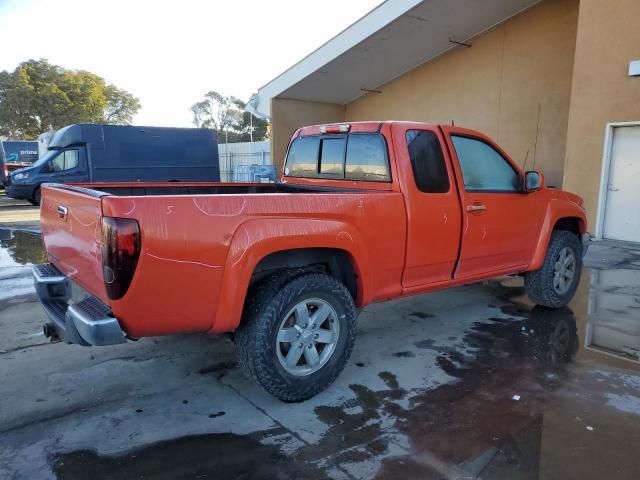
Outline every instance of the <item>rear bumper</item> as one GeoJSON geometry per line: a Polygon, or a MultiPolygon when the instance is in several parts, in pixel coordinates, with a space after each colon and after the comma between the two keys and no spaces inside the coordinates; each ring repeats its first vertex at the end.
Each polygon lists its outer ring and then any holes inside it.
{"type": "Polygon", "coordinates": [[[6,188],[6,194],[10,197],[16,199],[32,199],[34,191],[34,185],[22,185],[13,183],[9,183],[6,188]]]}
{"type": "Polygon", "coordinates": [[[52,264],[41,264],[33,267],[33,274],[36,291],[42,306],[51,321],[44,324],[44,332],[47,337],[85,346],[99,346],[126,343],[126,334],[121,328],[117,318],[113,317],[109,307],[93,296],[89,296],[76,303],[68,303],[71,296],[71,281],[65,276],[52,264]]]}

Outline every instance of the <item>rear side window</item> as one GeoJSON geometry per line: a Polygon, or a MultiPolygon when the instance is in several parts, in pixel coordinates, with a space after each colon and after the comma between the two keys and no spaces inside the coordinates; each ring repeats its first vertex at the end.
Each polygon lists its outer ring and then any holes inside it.
{"type": "Polygon", "coordinates": [[[351,134],[348,139],[345,169],[345,178],[351,180],[377,181],[388,182],[390,179],[385,143],[383,139],[380,135],[362,134],[351,134]]]}
{"type": "Polygon", "coordinates": [[[451,136],[461,168],[465,190],[473,192],[520,192],[520,177],[504,157],[491,146],[480,140],[472,138],[459,136],[451,136]]]}
{"type": "Polygon", "coordinates": [[[406,134],[406,141],[416,185],[420,191],[427,193],[444,193],[448,192],[450,187],[448,174],[446,165],[440,142],[435,134],[431,131],[417,130],[409,130],[406,134]]]}
{"type": "Polygon", "coordinates": [[[359,133],[354,134],[335,136],[313,136],[299,137],[292,142],[287,158],[285,172],[286,176],[310,178],[327,178],[390,182],[390,172],[386,144],[382,136],[377,133],[359,133]]]}

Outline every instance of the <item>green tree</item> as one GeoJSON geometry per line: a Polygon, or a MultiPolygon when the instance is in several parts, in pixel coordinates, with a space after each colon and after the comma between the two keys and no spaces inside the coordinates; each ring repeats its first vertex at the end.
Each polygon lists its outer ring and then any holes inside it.
{"type": "Polygon", "coordinates": [[[113,124],[131,124],[134,115],[138,112],[141,107],[140,100],[126,91],[118,88],[113,85],[107,85],[105,89],[106,105],[104,113],[104,123],[113,124]]]}
{"type": "Polygon", "coordinates": [[[246,103],[235,98],[235,105],[242,113],[242,114],[238,121],[234,124],[233,129],[237,134],[238,142],[246,142],[251,140],[256,141],[264,140],[268,138],[269,128],[269,122],[265,119],[257,117],[246,110],[246,103]],[[253,136],[251,133],[253,130],[253,136]]]}
{"type": "Polygon", "coordinates": [[[226,96],[214,91],[210,91],[205,95],[203,100],[192,105],[193,123],[199,128],[212,128],[218,130],[218,137],[220,141],[231,143],[250,141],[252,137],[251,132],[251,125],[253,125],[253,141],[265,140],[268,136],[268,129],[269,125],[267,121],[254,116],[250,113],[245,111],[246,103],[233,96],[226,96]]]}
{"type": "Polygon", "coordinates": [[[13,72],[0,71],[0,134],[18,139],[35,137],[48,130],[55,130],[72,123],[97,123],[128,124],[140,108],[140,101],[129,93],[105,82],[103,78],[90,72],[70,70],[51,64],[46,60],[30,60],[20,64],[13,72]]]}

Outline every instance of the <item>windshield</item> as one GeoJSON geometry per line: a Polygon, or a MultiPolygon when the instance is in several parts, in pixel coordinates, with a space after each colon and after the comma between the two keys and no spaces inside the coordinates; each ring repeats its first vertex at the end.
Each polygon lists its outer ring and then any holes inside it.
{"type": "Polygon", "coordinates": [[[56,156],[57,156],[60,151],[58,150],[48,150],[47,153],[40,158],[35,162],[34,162],[32,166],[34,167],[42,165],[48,161],[56,156]]]}

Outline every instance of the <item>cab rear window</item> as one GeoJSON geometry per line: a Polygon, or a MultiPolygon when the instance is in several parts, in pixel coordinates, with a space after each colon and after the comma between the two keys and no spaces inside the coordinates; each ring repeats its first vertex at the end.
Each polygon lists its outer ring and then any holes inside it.
{"type": "Polygon", "coordinates": [[[298,137],[292,144],[289,150],[285,171],[285,175],[301,177],[310,177],[317,176],[318,170],[318,158],[320,141],[319,137],[298,137]]]}
{"type": "Polygon", "coordinates": [[[375,133],[354,133],[354,134],[298,137],[291,143],[285,167],[285,176],[308,178],[324,178],[384,182],[391,181],[386,143],[382,135],[375,133]]]}

